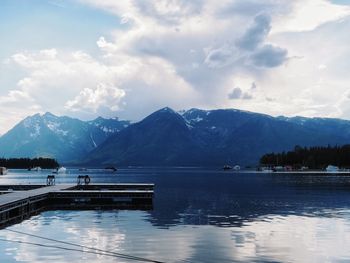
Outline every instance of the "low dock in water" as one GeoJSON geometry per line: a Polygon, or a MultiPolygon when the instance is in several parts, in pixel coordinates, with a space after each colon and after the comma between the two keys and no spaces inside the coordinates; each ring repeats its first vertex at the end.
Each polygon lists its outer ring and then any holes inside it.
{"type": "Polygon", "coordinates": [[[139,184],[133,183],[129,184],[122,183],[118,184],[93,184],[79,185],[69,184],[47,185],[0,185],[0,229],[8,225],[19,222],[43,211],[57,209],[81,210],[88,209],[126,209],[149,210],[153,208],[154,184],[139,184]]]}

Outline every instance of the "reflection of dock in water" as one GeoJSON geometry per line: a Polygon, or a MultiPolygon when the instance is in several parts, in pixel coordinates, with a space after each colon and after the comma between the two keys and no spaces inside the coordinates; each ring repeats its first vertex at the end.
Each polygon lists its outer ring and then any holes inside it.
{"type": "Polygon", "coordinates": [[[70,184],[46,185],[29,185],[0,185],[0,228],[23,220],[44,210],[61,209],[68,209],[72,210],[77,209],[126,209],[149,210],[153,208],[153,204],[154,184],[99,184],[77,185],[70,184]]]}

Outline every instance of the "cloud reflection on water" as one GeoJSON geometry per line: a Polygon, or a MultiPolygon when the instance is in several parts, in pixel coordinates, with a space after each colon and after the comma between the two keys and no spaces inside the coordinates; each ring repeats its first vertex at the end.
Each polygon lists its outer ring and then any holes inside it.
{"type": "MultiPolygon", "coordinates": [[[[240,227],[232,227],[220,228],[209,225],[176,225],[169,227],[155,227],[149,221],[145,220],[148,216],[146,212],[132,211],[119,212],[115,211],[101,213],[94,211],[77,212],[57,211],[44,213],[20,224],[9,228],[12,229],[111,251],[160,260],[167,262],[178,262],[185,259],[191,262],[273,261],[284,262],[318,262],[344,260],[350,260],[350,253],[348,249],[350,245],[350,223],[349,219],[350,211],[341,211],[341,216],[331,217],[299,216],[295,215],[283,216],[265,216],[244,224],[240,227]]],[[[1,254],[7,253],[10,262],[70,262],[130,262],[125,260],[89,254],[36,247],[23,244],[9,244],[0,243],[0,250],[1,254]]],[[[16,234],[2,230],[0,235],[8,239],[12,239],[49,244],[54,243],[16,234]]]]}

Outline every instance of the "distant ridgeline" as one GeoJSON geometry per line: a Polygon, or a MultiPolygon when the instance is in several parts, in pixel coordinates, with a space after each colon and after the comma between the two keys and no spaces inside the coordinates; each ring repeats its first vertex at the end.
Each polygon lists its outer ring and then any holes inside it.
{"type": "Polygon", "coordinates": [[[260,162],[262,165],[275,166],[286,166],[288,165],[296,167],[300,167],[305,166],[311,169],[324,169],[328,165],[335,165],[339,167],[350,167],[350,145],[343,145],[345,146],[325,147],[309,147],[311,148],[296,146],[293,151],[278,153],[272,153],[266,154],[261,157],[260,162]]]}
{"type": "Polygon", "coordinates": [[[25,169],[37,167],[40,167],[44,169],[51,169],[59,167],[59,166],[58,162],[54,159],[48,158],[36,158],[32,159],[28,158],[11,158],[7,159],[3,158],[0,158],[0,166],[7,167],[5,168],[20,169],[25,169]]]}

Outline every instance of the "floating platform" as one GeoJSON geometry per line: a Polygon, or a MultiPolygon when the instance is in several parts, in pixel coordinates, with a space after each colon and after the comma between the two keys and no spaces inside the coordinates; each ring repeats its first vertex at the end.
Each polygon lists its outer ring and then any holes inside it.
{"type": "Polygon", "coordinates": [[[0,229],[8,225],[19,222],[43,211],[57,209],[81,210],[88,209],[126,209],[151,210],[153,206],[154,184],[100,184],[78,185],[59,184],[57,185],[0,185],[0,229]]]}

